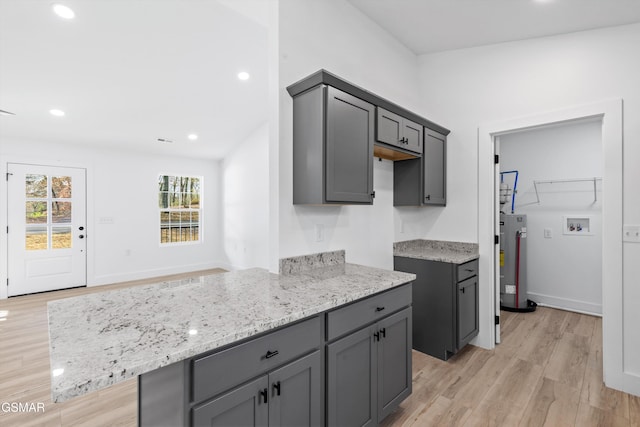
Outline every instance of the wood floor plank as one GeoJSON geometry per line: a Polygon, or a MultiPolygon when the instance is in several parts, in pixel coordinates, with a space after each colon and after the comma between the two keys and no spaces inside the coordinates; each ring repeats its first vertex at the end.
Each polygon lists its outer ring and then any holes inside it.
{"type": "Polygon", "coordinates": [[[520,425],[530,427],[537,427],[541,426],[552,427],[556,427],[574,426],[580,401],[579,397],[573,388],[544,377],[541,377],[525,411],[522,419],[520,425]]]}
{"type": "Polygon", "coordinates": [[[576,419],[576,426],[585,427],[630,427],[630,422],[627,418],[618,417],[611,413],[591,406],[585,402],[581,402],[579,406],[578,413],[576,419]]]}
{"type": "Polygon", "coordinates": [[[588,337],[591,337],[593,334],[595,323],[596,318],[593,316],[583,315],[579,313],[573,312],[567,312],[565,331],[571,333],[588,337]]]}
{"type": "Polygon", "coordinates": [[[581,400],[592,406],[603,410],[613,414],[618,417],[630,419],[630,404],[629,395],[620,391],[609,388],[605,386],[603,379],[602,370],[585,369],[585,379],[581,395],[581,400]]]}
{"type": "Polygon", "coordinates": [[[631,395],[629,396],[630,402],[630,423],[632,427],[640,427],[640,396],[635,396],[631,395]]]}
{"type": "Polygon", "coordinates": [[[584,378],[587,360],[589,355],[590,345],[591,338],[566,332],[565,332],[562,339],[558,342],[549,360],[544,373],[545,377],[552,379],[572,387],[578,392],[581,390],[584,378]]]}

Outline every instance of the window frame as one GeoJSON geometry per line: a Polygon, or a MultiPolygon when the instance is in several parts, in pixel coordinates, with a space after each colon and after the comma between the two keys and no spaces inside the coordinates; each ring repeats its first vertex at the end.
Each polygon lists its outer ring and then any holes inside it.
{"type": "MultiPolygon", "coordinates": [[[[158,243],[160,247],[170,247],[201,244],[204,239],[203,225],[202,216],[204,211],[203,202],[204,177],[202,175],[190,174],[162,173],[158,173],[156,177],[156,205],[158,209],[157,218],[158,223],[157,228],[159,235],[158,243]],[[177,207],[172,207],[169,201],[166,208],[161,205],[161,195],[166,191],[161,188],[161,181],[163,177],[167,177],[168,181],[166,193],[168,195],[177,193],[170,188],[171,184],[171,178],[175,179],[198,179],[198,200],[197,209],[190,204],[188,208],[183,207],[180,201],[177,207]],[[168,212],[169,216],[169,236],[171,239],[171,218],[172,214],[179,214],[197,212],[198,216],[197,225],[197,240],[180,240],[163,242],[163,223],[162,216],[163,212],[168,212]]],[[[187,194],[192,195],[191,190],[184,193],[180,190],[177,194],[187,194]]],[[[190,217],[190,229],[194,228],[190,217]]],[[[184,227],[179,227],[181,235],[184,227]]],[[[179,223],[182,224],[182,217],[179,223]]]]}

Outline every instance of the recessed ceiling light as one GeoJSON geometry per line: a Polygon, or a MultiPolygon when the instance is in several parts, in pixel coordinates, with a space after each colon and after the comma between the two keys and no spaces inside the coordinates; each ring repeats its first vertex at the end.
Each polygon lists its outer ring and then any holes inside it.
{"type": "Polygon", "coordinates": [[[60,17],[66,19],[72,19],[76,16],[73,10],[67,6],[60,4],[55,4],[52,6],[54,13],[55,13],[60,17]]]}
{"type": "Polygon", "coordinates": [[[193,336],[198,334],[198,331],[195,329],[191,329],[188,331],[189,335],[192,335],[193,336]]]}
{"type": "Polygon", "coordinates": [[[0,110],[0,115],[4,115],[9,116],[14,115],[16,114],[8,111],[2,110],[0,110]]]}
{"type": "Polygon", "coordinates": [[[237,74],[238,79],[239,79],[244,81],[249,79],[250,77],[249,73],[244,71],[237,74]]]}
{"type": "Polygon", "coordinates": [[[189,140],[194,141],[198,139],[198,135],[194,133],[190,134],[189,133],[188,138],[189,140]]]}
{"type": "Polygon", "coordinates": [[[50,114],[57,117],[61,117],[65,116],[65,112],[61,110],[57,109],[53,109],[49,110],[49,112],[50,114]]]}
{"type": "Polygon", "coordinates": [[[52,374],[55,377],[62,375],[64,372],[64,368],[56,368],[58,369],[53,369],[52,374]]]}

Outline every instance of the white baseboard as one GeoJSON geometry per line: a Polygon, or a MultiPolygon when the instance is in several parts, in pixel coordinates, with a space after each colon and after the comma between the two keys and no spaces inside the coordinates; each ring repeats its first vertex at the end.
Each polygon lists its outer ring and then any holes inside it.
{"type": "Polygon", "coordinates": [[[602,315],[602,305],[583,301],[535,293],[529,292],[527,297],[541,306],[561,309],[601,317],[602,315]]]}

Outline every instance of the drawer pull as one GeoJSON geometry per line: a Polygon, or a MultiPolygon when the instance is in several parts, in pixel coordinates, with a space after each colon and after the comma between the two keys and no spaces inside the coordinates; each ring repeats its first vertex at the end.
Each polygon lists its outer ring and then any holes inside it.
{"type": "Polygon", "coordinates": [[[277,351],[267,351],[266,355],[265,356],[266,359],[269,359],[279,354],[280,353],[276,350],[277,351]]]}
{"type": "Polygon", "coordinates": [[[373,335],[374,335],[376,341],[379,342],[380,340],[380,336],[379,332],[375,332],[373,335]]]}
{"type": "Polygon", "coordinates": [[[263,398],[263,403],[268,403],[268,392],[266,388],[262,390],[261,389],[260,394],[263,398]]]}
{"type": "Polygon", "coordinates": [[[460,291],[463,293],[467,292],[464,290],[467,288],[460,288],[460,291]]]}
{"type": "Polygon", "coordinates": [[[381,332],[383,338],[386,338],[386,328],[382,328],[380,331],[380,334],[381,332]]]}
{"type": "Polygon", "coordinates": [[[281,392],[281,384],[279,380],[278,382],[277,382],[273,384],[273,388],[276,392],[277,396],[280,396],[281,392]]]}
{"type": "Polygon", "coordinates": [[[472,269],[465,269],[465,271],[470,272],[474,272],[474,270],[472,269]]]}
{"type": "Polygon", "coordinates": [[[375,309],[376,312],[380,312],[386,309],[385,308],[384,306],[380,307],[376,307],[376,311],[375,309]]]}

